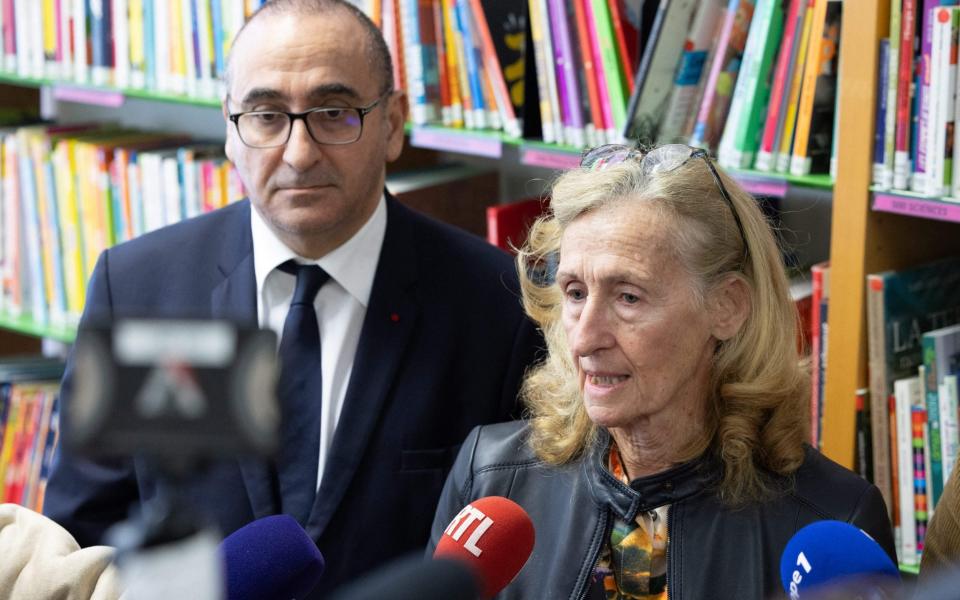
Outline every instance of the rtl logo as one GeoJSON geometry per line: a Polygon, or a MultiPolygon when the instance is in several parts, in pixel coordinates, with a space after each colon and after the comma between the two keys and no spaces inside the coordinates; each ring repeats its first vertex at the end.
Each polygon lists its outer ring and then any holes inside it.
{"type": "Polygon", "coordinates": [[[475,527],[463,543],[463,547],[477,558],[484,552],[478,545],[482,537],[494,523],[493,519],[487,516],[481,511],[470,504],[464,507],[450,523],[444,533],[455,541],[459,543],[471,526],[476,523],[475,527]]]}

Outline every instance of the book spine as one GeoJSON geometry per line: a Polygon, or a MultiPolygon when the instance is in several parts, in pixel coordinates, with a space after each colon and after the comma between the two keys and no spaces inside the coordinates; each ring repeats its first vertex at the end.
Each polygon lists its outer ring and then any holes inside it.
{"type": "Polygon", "coordinates": [[[923,335],[921,340],[922,356],[925,376],[923,401],[926,411],[930,450],[929,460],[931,468],[931,485],[929,490],[931,505],[935,507],[943,490],[943,482],[941,432],[938,382],[940,370],[944,367],[938,363],[936,338],[929,335],[923,335]]]}
{"type": "Polygon", "coordinates": [[[602,122],[597,123],[598,135],[608,142],[612,142],[616,137],[616,132],[614,128],[614,119],[609,87],[607,83],[607,78],[598,33],[597,23],[592,0],[582,0],[586,22],[587,33],[589,40],[594,73],[599,99],[602,122]]]}
{"type": "Polygon", "coordinates": [[[584,117],[577,78],[574,68],[573,52],[568,22],[566,16],[566,7],[563,0],[548,0],[548,10],[554,47],[555,67],[557,75],[558,89],[563,111],[565,130],[565,136],[571,144],[577,147],[581,147],[585,144],[584,117]]]}
{"type": "Polygon", "coordinates": [[[592,146],[603,144],[606,138],[605,134],[601,133],[605,130],[596,70],[594,63],[585,9],[582,0],[571,0],[574,11],[580,60],[577,62],[583,66],[583,77],[589,116],[587,143],[592,146]]]}
{"type": "Polygon", "coordinates": [[[886,358],[886,327],[884,293],[885,281],[882,275],[868,275],[867,282],[868,361],[870,379],[871,421],[874,483],[880,491],[889,510],[892,505],[892,494],[890,469],[889,424],[887,417],[887,399],[889,395],[887,387],[888,376],[886,358]]]}
{"type": "Polygon", "coordinates": [[[797,46],[797,32],[802,22],[802,10],[805,6],[805,0],[791,0],[786,14],[782,41],[774,70],[769,101],[763,129],[755,163],[755,169],[766,171],[773,170],[774,141],[778,125],[782,120],[789,79],[790,68],[794,60],[797,46]]]}
{"type": "Polygon", "coordinates": [[[616,74],[619,68],[617,55],[613,40],[610,12],[608,3],[601,0],[592,0],[593,15],[596,27],[596,36],[602,59],[603,71],[606,75],[605,80],[607,85],[608,99],[611,108],[612,128],[611,136],[615,136],[624,130],[626,122],[626,101],[629,90],[625,90],[620,79],[616,74]]]}
{"type": "Polygon", "coordinates": [[[874,132],[873,162],[872,169],[872,184],[879,188],[883,187],[885,179],[884,175],[885,163],[885,134],[886,112],[888,110],[886,89],[887,89],[889,71],[886,67],[889,59],[889,38],[880,39],[878,55],[878,77],[875,97],[877,105],[874,132]]]}
{"type": "Polygon", "coordinates": [[[455,18],[453,4],[453,0],[441,0],[441,5],[443,9],[443,20],[445,51],[445,55],[447,62],[447,74],[451,97],[450,101],[451,105],[450,111],[451,125],[455,127],[464,127],[464,105],[462,100],[459,55],[455,30],[455,18]]]}
{"type": "Polygon", "coordinates": [[[672,89],[658,137],[661,142],[668,143],[681,141],[685,124],[691,116],[703,77],[704,69],[717,28],[723,15],[722,4],[714,0],[700,3],[684,44],[684,49],[677,67],[672,89]]]}
{"type": "Polygon", "coordinates": [[[503,129],[508,135],[519,138],[522,134],[519,121],[515,113],[506,84],[503,71],[494,44],[489,26],[480,0],[470,0],[470,2],[480,39],[483,56],[483,63],[487,70],[492,85],[498,108],[500,110],[504,125],[503,129]]]}
{"type": "Polygon", "coordinates": [[[553,61],[554,52],[553,43],[547,0],[535,0],[538,4],[536,12],[539,17],[544,53],[544,62],[547,84],[549,92],[547,96],[551,105],[550,112],[552,116],[552,126],[557,142],[562,144],[570,142],[565,136],[565,132],[558,83],[553,61]]]}
{"type": "Polygon", "coordinates": [[[899,515],[900,539],[898,550],[899,563],[912,565],[917,563],[915,508],[913,484],[914,478],[912,432],[912,417],[913,395],[919,393],[917,377],[915,377],[911,379],[897,380],[894,385],[897,466],[898,470],[897,502],[899,515]]]}
{"type": "Polygon", "coordinates": [[[913,72],[914,38],[916,27],[916,0],[903,0],[901,11],[901,27],[899,49],[899,62],[898,73],[895,134],[894,141],[894,189],[909,190],[909,179],[912,169],[909,146],[911,117],[911,87],[913,72]]]}
{"type": "Polygon", "coordinates": [[[942,455],[944,459],[943,469],[944,477],[948,479],[954,471],[960,449],[960,426],[958,412],[958,374],[951,374],[945,376],[940,387],[941,429],[941,436],[943,447],[942,455]]]}
{"type": "Polygon", "coordinates": [[[144,21],[144,0],[128,0],[129,18],[129,62],[130,66],[129,81],[130,88],[141,89],[146,88],[145,77],[145,57],[144,46],[145,42],[144,21]]]}
{"type": "Polygon", "coordinates": [[[942,153],[937,151],[939,141],[936,128],[940,110],[942,110],[940,89],[944,84],[941,80],[943,76],[943,71],[939,66],[944,60],[943,54],[944,50],[943,38],[945,34],[944,26],[938,23],[938,15],[943,14],[939,8],[933,11],[931,42],[930,69],[930,92],[927,96],[927,118],[928,130],[925,139],[925,167],[923,177],[917,177],[917,185],[924,184],[923,193],[938,195],[943,174],[942,153]]]}
{"type": "Polygon", "coordinates": [[[112,29],[113,84],[120,88],[130,88],[131,76],[130,49],[131,45],[130,36],[130,24],[128,0],[111,0],[110,8],[112,12],[110,22],[112,29]]]}
{"type": "Polygon", "coordinates": [[[791,174],[801,176],[809,173],[809,164],[807,160],[807,151],[811,127],[814,99],[823,57],[824,38],[827,34],[826,30],[827,0],[815,0],[813,7],[810,36],[804,68],[800,97],[797,109],[797,114],[791,158],[790,170],[791,174]]]}
{"type": "Polygon", "coordinates": [[[443,8],[441,0],[432,0],[433,21],[435,29],[438,77],[439,81],[440,109],[441,123],[446,127],[453,127],[451,92],[451,79],[448,73],[448,59],[446,55],[446,46],[447,42],[444,30],[443,8]]]}
{"type": "Polygon", "coordinates": [[[927,504],[926,465],[925,444],[926,436],[925,432],[926,417],[925,410],[920,407],[914,407],[912,414],[912,438],[914,477],[914,491],[916,534],[916,548],[918,553],[923,553],[926,527],[928,521],[927,504]]]}
{"type": "Polygon", "coordinates": [[[911,180],[911,190],[923,193],[927,185],[924,179],[926,174],[928,138],[930,131],[929,110],[931,87],[931,63],[934,10],[939,4],[939,0],[923,0],[920,17],[921,21],[919,72],[920,84],[917,92],[918,98],[917,102],[919,111],[916,136],[916,151],[911,180]]]}
{"type": "Polygon", "coordinates": [[[761,0],[758,4],[752,21],[741,67],[732,101],[731,115],[727,120],[718,155],[722,165],[725,153],[727,165],[736,168],[751,168],[756,155],[761,123],[765,117],[770,91],[770,73],[775,52],[780,46],[783,22],[782,3],[778,0],[768,2],[761,0]],[[738,114],[737,119],[732,115],[735,110],[738,114]]]}
{"type": "Polygon", "coordinates": [[[715,58],[711,66],[706,82],[703,95],[689,145],[704,147],[709,145],[708,139],[711,133],[708,129],[710,125],[710,119],[717,88],[718,80],[725,65],[724,57],[730,44],[731,35],[733,31],[738,8],[741,0],[729,0],[720,32],[719,37],[714,50],[715,58]]]}
{"type": "Polygon", "coordinates": [[[482,86],[480,79],[481,69],[474,47],[469,14],[469,8],[465,0],[456,0],[455,6],[456,10],[458,44],[460,52],[463,89],[469,91],[469,100],[466,106],[469,115],[468,126],[478,129],[487,129],[487,118],[482,86]]]}
{"type": "Polygon", "coordinates": [[[894,162],[897,102],[899,79],[901,32],[901,0],[890,0],[889,56],[887,80],[888,84],[887,93],[887,105],[884,146],[884,179],[882,187],[886,189],[894,188],[894,162]]]}

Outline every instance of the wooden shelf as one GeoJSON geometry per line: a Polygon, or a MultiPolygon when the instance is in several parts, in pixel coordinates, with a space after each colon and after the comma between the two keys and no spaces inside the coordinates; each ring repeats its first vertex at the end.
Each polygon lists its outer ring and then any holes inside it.
{"type": "Polygon", "coordinates": [[[948,222],[960,223],[960,200],[952,200],[933,198],[907,192],[873,192],[872,210],[948,222]]]}

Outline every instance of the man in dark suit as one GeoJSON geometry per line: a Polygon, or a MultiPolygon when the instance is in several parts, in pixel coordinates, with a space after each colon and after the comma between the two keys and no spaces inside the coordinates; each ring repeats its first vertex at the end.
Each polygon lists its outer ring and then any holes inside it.
{"type": "MultiPolygon", "coordinates": [[[[250,200],[146,235],[103,253],[90,280],[83,323],[124,314],[228,316],[279,331],[282,360],[293,313],[307,315],[313,324],[294,333],[314,335],[314,369],[298,361],[301,409],[282,404],[285,421],[305,428],[287,439],[275,464],[240,461],[218,468],[188,489],[191,502],[215,517],[224,535],[259,517],[282,512],[295,515],[318,545],[327,563],[319,595],[396,555],[425,547],[437,499],[459,445],[474,425],[505,420],[516,414],[516,396],[524,369],[531,363],[541,339],[521,311],[510,257],[477,239],[409,211],[384,192],[385,164],[401,154],[407,108],[403,93],[394,90],[389,55],[380,33],[366,17],[340,0],[276,0],[265,5],[243,28],[232,49],[223,111],[228,122],[226,148],[243,181],[250,200]],[[304,301],[294,299],[318,265],[324,275],[304,301]]],[[[135,462],[95,463],[65,454],[58,455],[47,489],[44,512],[67,528],[83,545],[96,544],[109,526],[125,517],[129,506],[153,497],[156,483],[135,462]]],[[[68,405],[75,368],[69,360],[63,383],[62,401],[68,405]]],[[[278,392],[284,396],[285,363],[278,392]]]]}

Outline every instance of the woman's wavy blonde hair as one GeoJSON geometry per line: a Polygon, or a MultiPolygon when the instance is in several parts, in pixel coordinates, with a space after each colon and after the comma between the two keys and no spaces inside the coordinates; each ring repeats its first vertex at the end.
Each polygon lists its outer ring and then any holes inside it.
{"type": "Polygon", "coordinates": [[[547,359],[527,374],[521,391],[531,423],[531,445],[540,458],[556,466],[577,458],[595,439],[598,427],[589,419],[582,400],[577,373],[561,322],[561,293],[555,282],[544,286],[543,276],[559,259],[561,237],[567,226],[579,216],[620,202],[652,207],[671,227],[675,253],[694,280],[698,301],[702,302],[711,288],[732,275],[746,281],[750,296],[750,313],[737,335],[717,344],[704,436],[683,450],[677,462],[692,459],[712,449],[724,465],[719,493],[728,504],[735,505],[765,497],[772,491],[767,473],[790,474],[802,464],[808,428],[808,374],[797,348],[797,317],[779,247],[770,226],[753,197],[717,168],[743,226],[743,237],[704,160],[694,157],[673,171],[646,176],[639,161],[633,159],[596,171],[580,168],[563,173],[552,185],[550,213],[532,226],[528,240],[517,256],[525,310],[544,332],[548,349],[547,359]]]}

